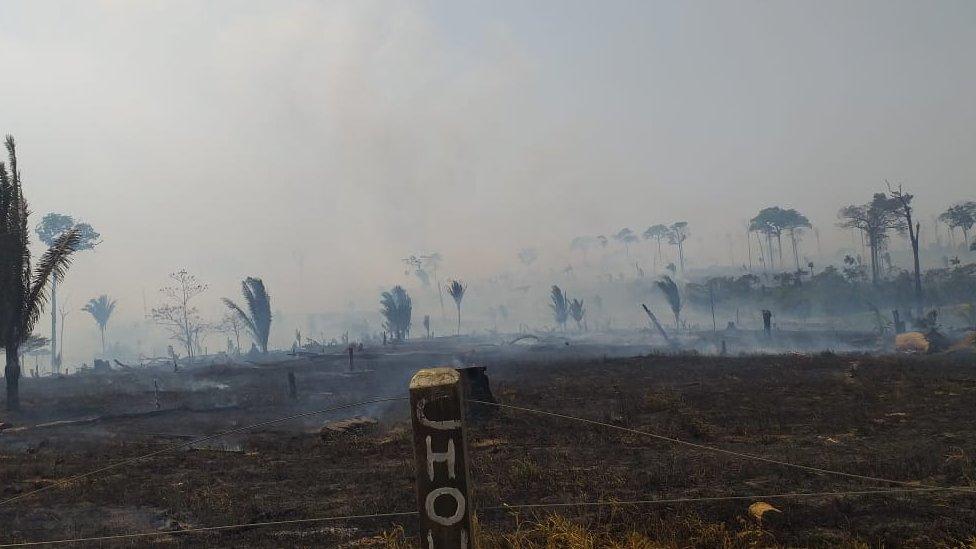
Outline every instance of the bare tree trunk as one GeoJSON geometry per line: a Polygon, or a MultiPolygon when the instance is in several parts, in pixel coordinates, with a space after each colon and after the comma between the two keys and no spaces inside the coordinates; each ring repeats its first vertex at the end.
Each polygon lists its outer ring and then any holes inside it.
{"type": "Polygon", "coordinates": [[[106,352],[105,339],[105,330],[104,326],[100,326],[102,350],[103,356],[103,359],[106,352]]]}
{"type": "Polygon", "coordinates": [[[51,320],[52,324],[50,345],[51,351],[51,367],[52,371],[60,371],[60,366],[58,363],[58,357],[57,348],[58,344],[57,329],[57,298],[56,293],[57,277],[52,277],[51,282],[51,320]]]}
{"type": "Polygon", "coordinates": [[[796,239],[795,230],[791,228],[791,235],[790,233],[792,247],[794,254],[796,267],[798,274],[800,269],[801,271],[798,256],[797,241],[796,239]]]}
{"type": "Polygon", "coordinates": [[[916,223],[914,231],[911,230],[911,219],[909,216],[909,222],[910,236],[913,253],[915,291],[917,316],[922,317],[923,301],[920,270],[919,249],[919,243],[920,223],[916,223]]]}
{"type": "Polygon", "coordinates": [[[747,238],[747,248],[748,252],[747,252],[749,264],[749,272],[752,273],[753,269],[753,261],[751,243],[751,234],[748,230],[746,234],[747,238]]]}
{"type": "Polygon", "coordinates": [[[8,344],[6,346],[6,360],[5,373],[7,404],[7,410],[12,411],[20,411],[19,390],[19,380],[21,372],[17,345],[8,344]]]}
{"type": "Polygon", "coordinates": [[[446,315],[443,297],[442,288],[439,282],[436,265],[433,268],[433,272],[435,280],[435,284],[438,289],[438,294],[440,306],[442,314],[442,319],[446,319],[446,315]]]}
{"type": "Polygon", "coordinates": [[[459,302],[457,305],[457,319],[458,317],[457,326],[457,330],[456,335],[458,336],[460,335],[461,319],[461,307],[459,302]]]}

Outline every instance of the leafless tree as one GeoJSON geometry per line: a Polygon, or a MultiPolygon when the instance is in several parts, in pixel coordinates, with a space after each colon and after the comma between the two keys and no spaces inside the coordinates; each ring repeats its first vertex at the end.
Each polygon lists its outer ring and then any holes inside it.
{"type": "Polygon", "coordinates": [[[170,333],[170,337],[183,345],[187,352],[187,356],[192,358],[202,333],[207,327],[200,315],[197,307],[193,304],[193,300],[207,289],[207,285],[199,281],[195,276],[184,270],[169,274],[169,278],[173,281],[172,285],[164,287],[160,291],[163,296],[164,303],[152,309],[150,313],[151,319],[170,333]]]}

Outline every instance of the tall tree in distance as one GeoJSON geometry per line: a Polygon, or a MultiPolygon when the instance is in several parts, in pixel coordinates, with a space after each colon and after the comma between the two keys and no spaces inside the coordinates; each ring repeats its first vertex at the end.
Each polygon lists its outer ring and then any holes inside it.
{"type": "Polygon", "coordinates": [[[643,237],[646,241],[652,239],[656,241],[656,249],[653,262],[653,270],[656,275],[658,268],[657,267],[661,254],[661,245],[663,240],[667,238],[669,234],[669,230],[667,226],[662,224],[658,224],[648,227],[643,233],[643,237]]]}
{"type": "Polygon", "coordinates": [[[789,231],[790,239],[795,260],[796,271],[798,275],[797,280],[799,280],[799,274],[801,270],[798,254],[798,231],[804,229],[813,228],[808,218],[794,209],[783,210],[781,222],[782,227],[789,231]]]}
{"type": "Polygon", "coordinates": [[[966,201],[952,205],[938,217],[949,227],[951,231],[957,228],[961,229],[964,235],[965,244],[969,245],[969,232],[976,223],[976,202],[970,201],[966,201]]]}
{"type": "Polygon", "coordinates": [[[457,335],[460,336],[461,316],[461,304],[466,291],[466,287],[460,280],[452,280],[447,286],[448,294],[454,299],[457,310],[457,335]]]}
{"type": "Polygon", "coordinates": [[[629,245],[633,243],[638,242],[638,238],[634,232],[629,228],[623,228],[614,235],[613,238],[624,245],[627,257],[629,258],[629,245]]]}
{"type": "Polygon", "coordinates": [[[570,251],[580,251],[583,256],[583,261],[585,265],[587,262],[587,255],[589,250],[596,245],[596,240],[594,237],[586,236],[580,236],[572,239],[570,246],[570,251]]]}
{"type": "Polygon", "coordinates": [[[886,181],[888,188],[889,194],[893,199],[897,200],[901,207],[900,213],[904,220],[908,231],[913,254],[914,280],[914,286],[917,315],[921,317],[923,306],[923,298],[921,282],[919,251],[919,235],[921,226],[918,222],[913,220],[913,208],[911,204],[914,196],[903,191],[901,184],[895,189],[886,181]]]}
{"type": "Polygon", "coordinates": [[[668,237],[669,243],[676,246],[678,250],[680,271],[682,278],[685,274],[685,261],[683,244],[690,234],[688,222],[680,221],[672,224],[669,228],[668,237]]]}
{"type": "Polygon", "coordinates": [[[254,277],[247,277],[241,284],[243,298],[247,309],[247,313],[233,301],[227,298],[223,298],[223,302],[233,313],[237,314],[251,334],[254,341],[263,353],[267,353],[272,321],[270,298],[262,279],[254,277]]]}
{"type": "Polygon", "coordinates": [[[108,322],[116,306],[116,301],[103,294],[97,298],[91,299],[81,310],[87,312],[91,315],[100,329],[102,352],[104,358],[106,349],[105,340],[105,330],[108,322]]]}
{"type": "MultiPolygon", "coordinates": [[[[75,251],[92,250],[100,243],[100,235],[88,223],[78,222],[71,216],[57,213],[48,213],[35,228],[36,233],[41,241],[48,246],[53,246],[56,240],[67,231],[73,228],[78,232],[78,243],[75,251]]],[[[59,372],[61,366],[62,354],[59,343],[57,324],[58,316],[57,291],[57,280],[51,280],[51,330],[52,334],[50,339],[51,351],[51,363],[52,371],[59,372]]]]}
{"type": "MultiPolygon", "coordinates": [[[[783,209],[777,206],[762,208],[756,216],[751,219],[749,225],[749,230],[758,234],[766,237],[766,251],[764,257],[768,259],[767,263],[764,259],[764,265],[768,265],[769,269],[775,271],[775,258],[773,254],[773,239],[775,236],[777,243],[781,243],[782,232],[786,227],[786,222],[787,214],[783,209]]],[[[780,260],[780,266],[782,269],[782,251],[780,246],[779,254],[780,260]]],[[[762,240],[760,236],[759,240],[760,246],[760,253],[762,256],[762,240]]]]}
{"type": "Polygon", "coordinates": [[[902,234],[907,228],[903,215],[901,202],[895,198],[889,198],[883,193],[876,193],[868,204],[860,205],[852,205],[844,207],[839,211],[838,216],[841,220],[839,227],[860,230],[866,239],[869,247],[871,262],[872,284],[877,285],[880,279],[882,255],[884,251],[889,232],[893,230],[902,234]]]}
{"type": "Polygon", "coordinates": [[[5,374],[7,405],[8,410],[19,410],[20,348],[30,337],[47,301],[46,292],[49,281],[63,278],[70,264],[71,255],[80,241],[80,232],[75,228],[69,228],[55,239],[36,266],[32,266],[28,224],[29,212],[22,188],[21,173],[17,163],[15,139],[8,135],[5,140],[9,164],[0,163],[0,346],[4,347],[6,359],[5,374]]]}
{"type": "Polygon", "coordinates": [[[384,327],[396,341],[401,341],[409,336],[412,312],[412,301],[404,288],[398,285],[390,290],[381,294],[381,313],[385,319],[384,327]]]}

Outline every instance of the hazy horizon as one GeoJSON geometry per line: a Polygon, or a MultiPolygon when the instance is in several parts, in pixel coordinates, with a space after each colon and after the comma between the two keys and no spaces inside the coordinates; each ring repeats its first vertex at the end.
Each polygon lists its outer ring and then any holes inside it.
{"type": "MultiPolygon", "coordinates": [[[[360,310],[378,309],[378,289],[406,281],[402,257],[436,250],[445,256],[440,278],[478,279],[518,267],[518,249],[538,248],[540,268],[565,266],[571,238],[682,220],[690,222],[689,259],[695,266],[729,262],[727,234],[733,234],[737,264],[745,263],[744,223],[764,206],[797,207],[820,229],[826,250],[850,244],[850,234],[835,227],[839,207],[866,202],[890,180],[914,193],[927,242],[933,217],[955,201],[976,198],[976,77],[971,58],[976,46],[976,4],[969,2],[530,2],[346,2],[30,2],[5,2],[0,9],[0,133],[15,135],[33,226],[48,212],[65,213],[92,224],[104,240],[95,252],[79,252],[62,288],[72,312],[67,349],[79,362],[94,351],[94,324],[76,309],[103,292],[119,299],[118,324],[143,318],[143,291],[151,307],[168,273],[185,267],[211,286],[200,306],[212,317],[245,276],[262,276],[273,291],[274,307],[290,314],[344,310],[352,300],[360,310]],[[305,256],[300,278],[297,252],[305,256]]],[[[287,338],[294,327],[280,326],[277,338],[287,338]]]]}

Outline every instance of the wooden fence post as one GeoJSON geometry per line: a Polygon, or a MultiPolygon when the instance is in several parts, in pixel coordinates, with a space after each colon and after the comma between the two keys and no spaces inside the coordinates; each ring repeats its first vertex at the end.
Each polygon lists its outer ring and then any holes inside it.
{"type": "Polygon", "coordinates": [[[466,549],[476,547],[473,525],[475,521],[471,497],[471,485],[469,481],[463,398],[460,376],[456,370],[445,367],[419,370],[410,381],[410,400],[416,462],[417,488],[422,548],[427,549],[466,549]]]}

